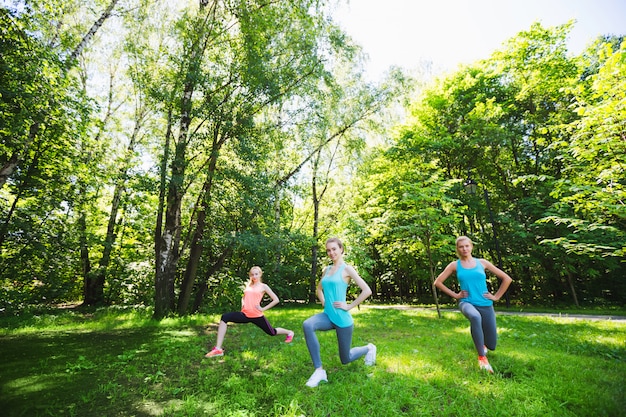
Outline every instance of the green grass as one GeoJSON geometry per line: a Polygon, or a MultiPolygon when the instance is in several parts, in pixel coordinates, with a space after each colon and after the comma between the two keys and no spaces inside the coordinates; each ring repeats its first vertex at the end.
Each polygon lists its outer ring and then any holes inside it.
{"type": "Polygon", "coordinates": [[[313,370],[301,331],[301,321],[320,310],[314,307],[270,309],[266,315],[274,325],[297,331],[293,344],[285,344],[282,336],[270,338],[253,325],[230,325],[224,345],[227,354],[222,358],[203,359],[203,355],[214,342],[218,314],[154,321],[146,310],[101,309],[89,314],[67,311],[0,319],[0,413],[4,416],[294,416],[523,416],[622,416],[626,407],[626,321],[598,321],[530,316],[498,316],[499,347],[488,356],[496,374],[490,375],[479,371],[466,319],[457,312],[445,311],[441,320],[434,310],[389,310],[364,308],[353,312],[356,322],[353,345],[377,344],[378,356],[376,367],[365,367],[362,360],[343,366],[339,361],[334,332],[319,333],[324,364],[330,382],[313,389],[303,386],[313,370]]]}

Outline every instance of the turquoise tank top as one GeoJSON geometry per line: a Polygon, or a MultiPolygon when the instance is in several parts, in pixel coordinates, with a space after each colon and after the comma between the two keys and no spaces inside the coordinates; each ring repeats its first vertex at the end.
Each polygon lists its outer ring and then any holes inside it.
{"type": "Polygon", "coordinates": [[[457,269],[456,273],[461,289],[468,291],[469,296],[459,300],[460,302],[464,301],[476,306],[493,306],[493,301],[488,299],[483,296],[484,293],[488,292],[486,280],[486,274],[482,264],[478,259],[473,258],[476,264],[475,268],[467,269],[462,267],[460,259],[457,262],[457,269]]]}
{"type": "Polygon", "coordinates": [[[348,311],[341,309],[337,309],[333,306],[333,302],[338,301],[345,302],[348,285],[342,277],[342,272],[345,267],[345,263],[339,267],[335,273],[331,275],[327,275],[331,268],[332,267],[327,267],[321,282],[322,289],[324,294],[325,303],[324,307],[324,311],[327,315],[333,324],[339,327],[348,327],[353,325],[353,319],[351,315],[348,311]]]}

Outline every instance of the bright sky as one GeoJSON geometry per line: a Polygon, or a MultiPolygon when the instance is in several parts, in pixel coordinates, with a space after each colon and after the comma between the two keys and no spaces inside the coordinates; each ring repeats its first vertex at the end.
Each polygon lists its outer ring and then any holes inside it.
{"type": "Polygon", "coordinates": [[[453,70],[461,63],[471,63],[477,60],[487,58],[496,50],[501,48],[504,42],[530,27],[533,22],[538,21],[545,27],[560,25],[572,19],[577,21],[569,36],[569,49],[572,54],[580,54],[586,45],[601,34],[626,35],[626,0],[350,0],[334,14],[335,20],[364,48],[370,59],[367,69],[368,78],[377,79],[392,65],[410,69],[418,68],[421,61],[431,61],[436,69],[453,70]]]}

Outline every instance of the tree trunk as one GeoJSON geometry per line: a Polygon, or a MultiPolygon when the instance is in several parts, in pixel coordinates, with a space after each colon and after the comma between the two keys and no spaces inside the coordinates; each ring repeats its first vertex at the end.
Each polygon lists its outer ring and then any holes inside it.
{"type": "Polygon", "coordinates": [[[181,116],[181,126],[171,168],[171,178],[168,186],[165,215],[165,222],[162,233],[157,239],[155,246],[156,250],[155,293],[155,301],[154,318],[161,319],[174,311],[174,285],[177,267],[180,256],[179,251],[181,231],[181,213],[184,190],[185,171],[187,163],[186,158],[187,136],[191,119],[191,110],[192,106],[191,99],[195,85],[188,82],[183,95],[181,116]]]}
{"type": "MultiPolygon", "coordinates": [[[[218,151],[214,149],[211,153],[208,176],[203,186],[202,195],[203,196],[201,206],[196,218],[196,227],[191,241],[189,259],[186,266],[180,291],[178,303],[178,314],[182,315],[186,314],[197,273],[199,262],[204,249],[203,243],[202,243],[206,226],[206,218],[207,214],[210,210],[209,204],[215,169],[218,156],[218,151]]],[[[222,142],[218,142],[214,146],[221,146],[222,142]]]]}
{"type": "Polygon", "coordinates": [[[275,262],[273,270],[274,276],[278,276],[281,268],[282,241],[281,236],[281,198],[282,188],[277,188],[276,193],[274,204],[274,216],[276,236],[277,249],[275,252],[275,262]]]}
{"type": "Polygon", "coordinates": [[[197,272],[199,263],[204,247],[202,242],[206,221],[206,210],[203,206],[198,212],[196,219],[196,228],[193,234],[190,250],[189,258],[184,272],[179,294],[177,308],[178,315],[186,315],[197,272]]]}
{"type": "MultiPolygon", "coordinates": [[[[198,83],[197,75],[200,70],[200,66],[210,36],[202,26],[198,30],[203,31],[194,47],[189,58],[180,105],[180,129],[171,168],[171,174],[167,197],[167,207],[165,213],[165,222],[162,234],[157,237],[156,247],[155,298],[154,319],[161,319],[175,311],[175,299],[174,286],[178,264],[180,258],[181,218],[182,203],[184,192],[185,172],[187,165],[186,155],[190,125],[191,125],[193,105],[192,98],[198,83]]],[[[216,3],[205,17],[204,26],[216,10],[216,3]]],[[[200,4],[200,12],[204,11],[207,2],[200,4]]]]}
{"type": "Polygon", "coordinates": [[[165,141],[162,160],[160,167],[160,175],[159,196],[154,236],[155,260],[155,272],[161,268],[161,263],[159,258],[161,237],[163,225],[163,217],[165,205],[167,177],[167,170],[170,153],[170,148],[172,133],[172,111],[171,107],[168,111],[167,120],[167,128],[165,136],[165,141]]]}
{"type": "Polygon", "coordinates": [[[577,295],[573,282],[573,278],[571,272],[568,270],[566,270],[566,274],[567,280],[573,299],[574,303],[575,303],[576,307],[580,307],[577,297],[577,295]]]}
{"type": "MultiPolygon", "coordinates": [[[[112,250],[115,243],[116,237],[115,229],[117,224],[117,219],[128,172],[129,161],[124,161],[124,166],[118,175],[118,180],[115,187],[112,200],[102,256],[100,260],[95,280],[91,283],[94,287],[93,294],[97,294],[99,297],[93,300],[96,304],[104,303],[104,286],[106,282],[106,276],[110,263],[112,250]]],[[[132,138],[127,149],[127,155],[131,155],[134,150],[135,145],[140,126],[137,121],[132,138]]],[[[86,298],[84,304],[90,304],[86,298]]]]}
{"type": "Polygon", "coordinates": [[[319,211],[320,201],[317,192],[317,183],[318,165],[320,157],[319,151],[314,162],[312,177],[312,196],[314,213],[313,224],[313,245],[311,251],[312,255],[311,266],[311,271],[309,285],[309,303],[316,303],[316,296],[318,268],[318,249],[319,219],[319,211]]]}
{"type": "Polygon", "coordinates": [[[28,185],[29,181],[33,174],[33,172],[37,166],[39,161],[40,152],[35,152],[35,155],[32,161],[29,165],[27,172],[25,174],[21,184],[18,189],[18,191],[14,198],[10,208],[5,218],[4,223],[0,229],[0,254],[2,251],[11,220],[24,191],[28,185]]]}
{"type": "Polygon", "coordinates": [[[37,134],[39,132],[40,124],[39,122],[34,122],[29,129],[28,139],[23,148],[20,152],[14,152],[9,159],[0,169],[0,188],[2,188],[6,182],[11,176],[17,167],[20,163],[23,157],[22,155],[26,154],[31,145],[34,141],[37,134]]]}
{"type": "Polygon", "coordinates": [[[316,238],[312,248],[312,263],[310,279],[309,284],[309,303],[316,303],[317,274],[318,264],[317,258],[318,260],[318,249],[319,245],[316,238]]]}
{"type": "Polygon", "coordinates": [[[159,319],[165,317],[174,311],[174,284],[178,262],[180,256],[179,251],[181,231],[181,213],[186,163],[185,159],[186,147],[186,133],[188,129],[188,121],[183,121],[179,141],[176,147],[174,160],[172,164],[172,176],[168,187],[167,204],[165,215],[165,224],[157,245],[159,249],[156,262],[158,266],[155,275],[155,301],[154,318],[159,319]]]}
{"type": "Polygon", "coordinates": [[[182,315],[186,314],[191,296],[194,284],[196,280],[198,267],[204,248],[203,242],[206,225],[206,217],[210,210],[211,192],[220,150],[227,140],[227,136],[219,137],[219,129],[216,128],[211,152],[209,160],[207,177],[203,186],[201,207],[196,218],[196,227],[194,231],[190,247],[190,254],[184,274],[178,301],[178,314],[182,315]]]}
{"type": "Polygon", "coordinates": [[[211,276],[223,267],[225,261],[228,257],[232,255],[232,250],[228,247],[220,256],[212,267],[208,270],[203,279],[198,285],[198,290],[194,299],[194,303],[191,310],[191,314],[197,312],[202,304],[205,295],[208,288],[208,283],[211,276]]]}
{"type": "Polygon", "coordinates": [[[90,29],[84,36],[72,53],[68,58],[66,62],[69,67],[73,66],[76,59],[96,33],[103,24],[106,19],[110,16],[113,9],[119,0],[111,0],[111,1],[99,19],[94,23],[90,29]]]}
{"type": "Polygon", "coordinates": [[[80,252],[81,266],[84,285],[83,286],[83,303],[89,305],[94,305],[97,295],[93,293],[93,278],[91,274],[91,265],[89,257],[89,250],[86,235],[87,230],[86,223],[86,215],[83,210],[80,215],[78,221],[78,225],[80,232],[79,244],[80,252]]]}
{"type": "MultiPolygon", "coordinates": [[[[109,215],[102,256],[98,264],[98,268],[95,274],[95,278],[90,279],[90,285],[85,285],[85,295],[84,304],[89,305],[97,305],[105,303],[104,294],[104,286],[106,282],[108,268],[109,268],[112,250],[116,239],[115,232],[119,210],[128,174],[131,164],[131,156],[134,152],[142,125],[145,113],[144,109],[140,107],[135,115],[135,123],[124,158],[120,163],[120,167],[115,184],[109,215]]],[[[102,124],[105,125],[110,117],[113,113],[113,75],[111,75],[110,82],[109,103],[107,111],[102,124]]],[[[99,134],[95,141],[99,141],[99,134]]]]}
{"type": "MultiPolygon", "coordinates": [[[[316,284],[318,272],[318,262],[317,264],[318,254],[319,224],[319,214],[321,201],[328,187],[328,181],[325,182],[321,190],[318,190],[319,168],[322,155],[321,154],[321,148],[318,146],[316,156],[313,164],[312,177],[312,197],[314,210],[313,229],[313,237],[314,245],[312,249],[312,263],[310,283],[310,287],[309,302],[315,302],[316,298],[316,284]]],[[[336,152],[340,145],[340,141],[338,140],[334,151],[327,166],[329,171],[336,152]]],[[[334,134],[330,138],[340,138],[342,135],[334,134]]],[[[341,128],[341,132],[345,132],[348,128],[341,128]]],[[[329,139],[327,139],[322,143],[326,144],[329,143],[329,139]]],[[[328,171],[326,173],[326,179],[329,175],[328,171]]]]}
{"type": "MultiPolygon", "coordinates": [[[[7,180],[13,173],[20,164],[23,157],[32,143],[37,133],[39,132],[41,121],[35,121],[30,125],[28,139],[21,151],[13,153],[11,157],[0,169],[0,188],[5,184],[7,180]]],[[[93,24],[91,28],[74,50],[66,62],[66,67],[71,68],[74,64],[76,59],[104,22],[110,15],[113,8],[119,0],[111,0],[111,2],[100,18],[93,24]]]]}
{"type": "Polygon", "coordinates": [[[437,290],[435,285],[435,281],[436,277],[435,278],[434,268],[431,249],[431,237],[428,231],[425,235],[425,248],[426,248],[429,265],[429,271],[431,279],[431,289],[436,307],[437,313],[439,318],[441,318],[441,314],[439,305],[438,301],[437,290]]]}

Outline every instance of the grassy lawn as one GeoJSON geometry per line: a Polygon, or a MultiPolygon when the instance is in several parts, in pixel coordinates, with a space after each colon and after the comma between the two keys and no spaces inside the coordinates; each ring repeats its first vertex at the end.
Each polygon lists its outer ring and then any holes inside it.
{"type": "Polygon", "coordinates": [[[301,331],[301,321],[320,310],[314,307],[286,307],[269,310],[267,315],[273,325],[297,330],[293,344],[285,344],[282,336],[270,338],[253,325],[230,325],[224,345],[227,354],[222,358],[203,359],[203,355],[214,342],[218,315],[203,315],[154,322],[148,312],[104,308],[88,314],[70,311],[0,319],[0,413],[4,416],[329,416],[571,416],[623,416],[626,409],[626,321],[598,321],[536,316],[498,316],[499,347],[488,356],[496,374],[492,375],[479,371],[466,319],[457,312],[445,311],[441,320],[433,310],[392,310],[364,308],[353,312],[356,324],[353,345],[375,343],[378,347],[377,365],[366,368],[361,360],[345,366],[339,362],[334,332],[319,333],[324,364],[330,382],[312,390],[304,385],[313,370],[301,331]]]}

